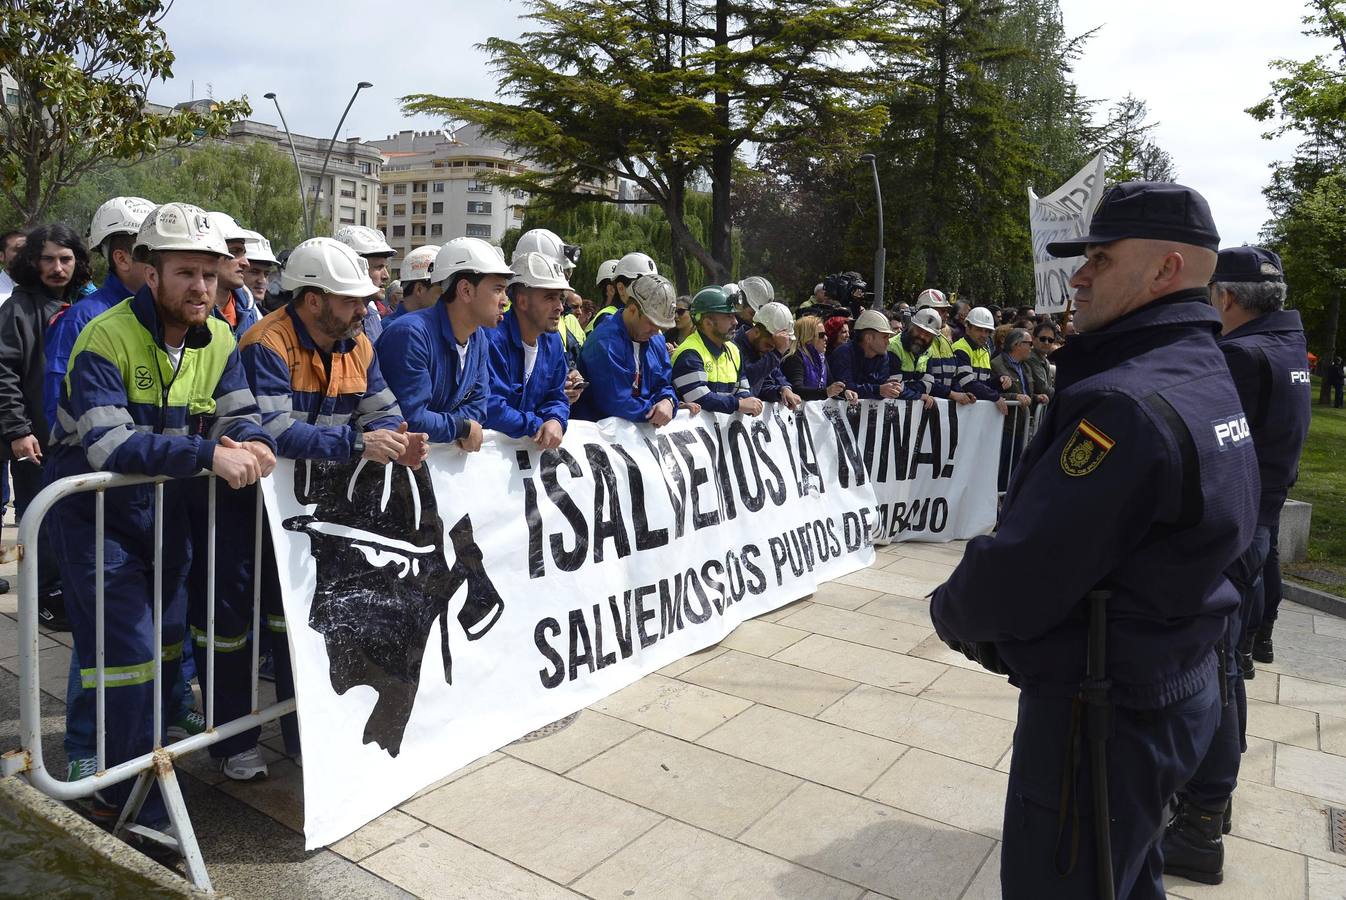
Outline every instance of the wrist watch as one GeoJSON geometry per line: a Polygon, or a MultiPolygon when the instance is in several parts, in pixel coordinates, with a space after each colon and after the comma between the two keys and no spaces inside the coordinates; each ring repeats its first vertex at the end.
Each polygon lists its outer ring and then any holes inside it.
{"type": "Polygon", "coordinates": [[[362,456],[365,450],[365,443],[364,436],[362,431],[356,431],[352,445],[352,455],[357,458],[362,456]]]}

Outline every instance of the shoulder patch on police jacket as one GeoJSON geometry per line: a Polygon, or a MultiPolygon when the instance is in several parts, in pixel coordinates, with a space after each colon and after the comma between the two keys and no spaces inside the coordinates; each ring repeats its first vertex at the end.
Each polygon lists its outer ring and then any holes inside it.
{"type": "Polygon", "coordinates": [[[1084,476],[1096,469],[1114,445],[1114,441],[1086,419],[1082,419],[1076,430],[1067,441],[1061,453],[1060,462],[1062,470],[1068,475],[1073,477],[1084,476]]]}

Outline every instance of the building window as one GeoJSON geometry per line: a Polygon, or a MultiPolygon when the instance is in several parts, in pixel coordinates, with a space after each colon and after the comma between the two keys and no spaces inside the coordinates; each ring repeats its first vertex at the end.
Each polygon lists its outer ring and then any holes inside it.
{"type": "Polygon", "coordinates": [[[467,212],[470,214],[490,214],[492,211],[492,203],[489,201],[468,201],[467,206],[467,212]]]}
{"type": "Polygon", "coordinates": [[[20,102],[20,96],[17,89],[7,87],[5,90],[5,104],[8,106],[17,106],[20,102]]]}
{"type": "Polygon", "coordinates": [[[361,184],[360,189],[360,198],[362,202],[367,202],[369,198],[368,184],[361,184]]]}
{"type": "Polygon", "coordinates": [[[518,200],[523,200],[527,199],[527,195],[525,191],[521,189],[515,189],[513,192],[513,197],[518,200]]]}
{"type": "Polygon", "coordinates": [[[438,215],[444,212],[444,202],[433,202],[431,205],[432,214],[438,215]]]}
{"type": "Polygon", "coordinates": [[[371,163],[364,161],[358,163],[359,170],[362,174],[371,175],[371,163]]]}
{"type": "Polygon", "coordinates": [[[432,183],[432,192],[437,193],[445,193],[445,182],[441,181],[437,181],[432,183]]]}
{"type": "Polygon", "coordinates": [[[425,201],[414,201],[412,204],[412,215],[422,215],[426,214],[427,205],[425,201]]]}
{"type": "Polygon", "coordinates": [[[407,191],[407,185],[404,183],[399,183],[394,185],[392,191],[394,195],[405,195],[407,191]]]}
{"type": "Polygon", "coordinates": [[[406,204],[394,204],[393,209],[393,216],[401,217],[406,215],[406,204]]]}
{"type": "Polygon", "coordinates": [[[491,236],[491,226],[488,224],[472,224],[470,223],[466,225],[466,236],[471,237],[485,238],[489,239],[491,236]]]}
{"type": "Polygon", "coordinates": [[[383,217],[387,217],[387,205],[382,203],[379,207],[378,212],[379,216],[383,217]]]}
{"type": "Polygon", "coordinates": [[[392,237],[405,237],[405,225],[394,225],[392,228],[392,237]]]}
{"type": "Polygon", "coordinates": [[[422,223],[416,223],[412,225],[412,237],[424,237],[426,233],[426,226],[422,223]]]}
{"type": "Polygon", "coordinates": [[[525,211],[525,207],[517,205],[513,207],[512,206],[513,216],[516,219],[522,219],[525,211]]]}
{"type": "Polygon", "coordinates": [[[430,235],[433,237],[442,237],[443,233],[443,225],[439,223],[435,223],[430,225],[430,235]]]}
{"type": "Polygon", "coordinates": [[[346,188],[342,187],[340,191],[340,197],[348,199],[355,199],[356,194],[353,188],[346,188]]]}
{"type": "Polygon", "coordinates": [[[388,186],[385,184],[381,184],[379,187],[379,192],[381,196],[386,196],[388,192],[388,186]]]}
{"type": "Polygon", "coordinates": [[[492,193],[492,187],[489,185],[474,179],[468,182],[466,190],[470,193],[492,193]]]}
{"type": "Polygon", "coordinates": [[[362,209],[359,214],[360,225],[364,226],[367,225],[367,211],[362,209]]]}
{"type": "Polygon", "coordinates": [[[425,193],[427,190],[427,182],[415,182],[413,185],[413,193],[425,193]]]}
{"type": "Polygon", "coordinates": [[[451,163],[451,167],[463,167],[464,163],[461,161],[456,161],[451,163]]]}

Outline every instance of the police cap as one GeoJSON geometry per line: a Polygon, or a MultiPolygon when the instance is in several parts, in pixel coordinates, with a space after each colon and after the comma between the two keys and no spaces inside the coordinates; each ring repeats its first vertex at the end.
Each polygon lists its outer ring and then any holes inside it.
{"type": "Polygon", "coordinates": [[[1242,246],[1225,249],[1219,252],[1217,265],[1211,281],[1229,283],[1270,282],[1282,283],[1284,279],[1282,263],[1278,254],[1265,248],[1250,246],[1242,246]]]}
{"type": "Polygon", "coordinates": [[[1126,182],[1109,187],[1102,196],[1092,215],[1086,234],[1069,240],[1047,243],[1046,251],[1057,258],[1083,255],[1087,245],[1105,244],[1124,239],[1148,239],[1170,241],[1203,247],[1218,252],[1219,238],[1207,201],[1194,189],[1179,184],[1156,182],[1126,182]]]}

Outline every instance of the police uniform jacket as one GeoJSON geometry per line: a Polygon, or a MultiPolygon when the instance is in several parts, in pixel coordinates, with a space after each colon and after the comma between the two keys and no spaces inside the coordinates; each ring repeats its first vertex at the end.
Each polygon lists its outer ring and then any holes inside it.
{"type": "Polygon", "coordinates": [[[1261,483],[1261,495],[1258,507],[1258,524],[1269,527],[1276,524],[1289,489],[1296,481],[1299,458],[1310,425],[1312,393],[1307,361],[1307,348],[1299,311],[1281,310],[1263,315],[1222,336],[1218,341],[1243,404],[1256,453],[1261,483]]]}
{"type": "Polygon", "coordinates": [[[1244,416],[1215,338],[1220,322],[1201,289],[1163,297],[1093,333],[1079,335],[1057,353],[1057,392],[1038,433],[1022,457],[1006,495],[997,534],[973,539],[955,573],[932,596],[932,620],[943,639],[994,642],[1016,685],[1027,691],[1073,696],[1084,674],[1087,621],[1083,597],[1094,588],[1110,590],[1107,660],[1114,702],[1136,708],[1158,708],[1197,694],[1216,673],[1213,648],[1240,596],[1221,573],[1252,539],[1259,488],[1251,439],[1218,444],[1217,429],[1244,416]],[[1053,578],[1009,577],[1045,563],[1054,566],[1053,578]]]}
{"type": "Polygon", "coordinates": [[[465,360],[461,361],[445,301],[439,301],[430,307],[405,314],[386,328],[376,340],[375,349],[383,376],[395,396],[412,432],[426,432],[431,442],[447,443],[463,439],[469,434],[471,421],[485,423],[489,385],[486,332],[479,328],[468,338],[465,360]]]}

